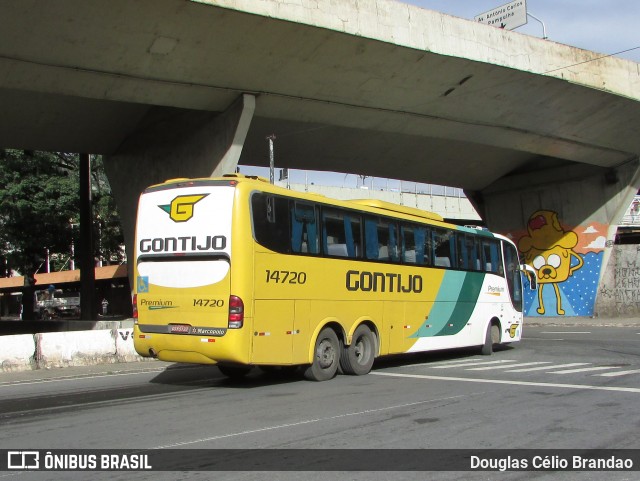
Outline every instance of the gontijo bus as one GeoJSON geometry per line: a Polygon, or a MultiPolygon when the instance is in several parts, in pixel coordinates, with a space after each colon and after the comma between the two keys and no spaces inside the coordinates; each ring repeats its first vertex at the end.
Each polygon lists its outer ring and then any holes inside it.
{"type": "Polygon", "coordinates": [[[319,381],[332,378],[338,371],[359,376],[370,372],[375,356],[473,346],[490,355],[493,345],[521,340],[523,322],[521,269],[515,245],[506,238],[486,231],[447,224],[436,214],[374,200],[337,201],[315,194],[293,192],[257,178],[235,174],[218,178],[173,180],[147,188],[140,197],[135,242],[134,342],[137,353],[173,362],[215,364],[228,376],[243,376],[254,366],[304,366],[306,378],[319,381]]]}

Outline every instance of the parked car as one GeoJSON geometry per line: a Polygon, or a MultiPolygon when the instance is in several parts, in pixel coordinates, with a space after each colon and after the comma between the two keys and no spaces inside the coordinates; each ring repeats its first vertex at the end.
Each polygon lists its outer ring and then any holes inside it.
{"type": "Polygon", "coordinates": [[[43,320],[47,320],[63,318],[80,318],[80,293],[73,291],[64,291],[61,289],[55,289],[50,286],[48,289],[36,291],[34,295],[34,310],[37,318],[43,320]]]}

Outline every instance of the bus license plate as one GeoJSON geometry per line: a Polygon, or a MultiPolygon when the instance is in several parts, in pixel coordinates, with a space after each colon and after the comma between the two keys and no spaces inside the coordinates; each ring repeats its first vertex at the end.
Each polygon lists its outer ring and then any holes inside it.
{"type": "Polygon", "coordinates": [[[188,334],[190,329],[190,325],[171,325],[170,328],[170,333],[181,334],[188,334]]]}

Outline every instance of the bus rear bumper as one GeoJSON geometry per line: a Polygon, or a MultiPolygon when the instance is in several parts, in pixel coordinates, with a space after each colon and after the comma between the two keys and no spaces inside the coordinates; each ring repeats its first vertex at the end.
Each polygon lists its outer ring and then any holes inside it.
{"type": "Polygon", "coordinates": [[[179,362],[201,364],[215,364],[221,361],[242,364],[249,364],[248,349],[242,347],[242,335],[229,330],[226,335],[221,337],[207,337],[177,334],[143,333],[138,326],[134,326],[134,347],[138,354],[144,357],[153,357],[166,362],[179,362]]]}

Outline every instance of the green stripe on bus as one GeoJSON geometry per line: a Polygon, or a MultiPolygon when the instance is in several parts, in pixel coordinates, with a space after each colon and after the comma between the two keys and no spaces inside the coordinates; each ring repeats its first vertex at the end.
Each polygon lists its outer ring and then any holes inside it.
{"type": "Polygon", "coordinates": [[[485,273],[473,273],[457,271],[450,271],[445,274],[434,305],[427,320],[422,323],[420,329],[409,337],[414,338],[452,335],[456,334],[462,330],[469,320],[478,300],[484,280],[485,273]]]}

